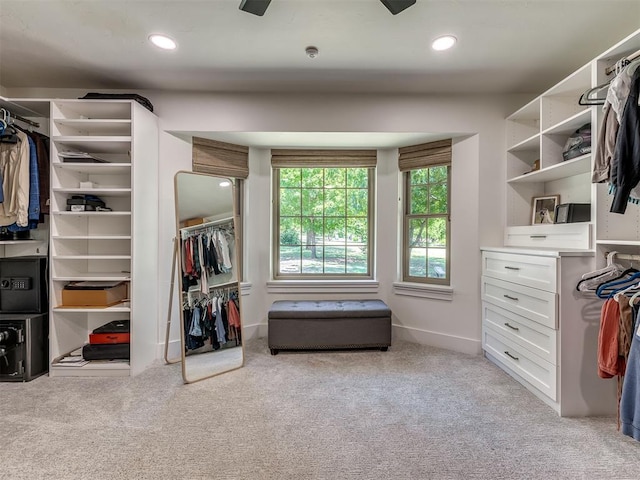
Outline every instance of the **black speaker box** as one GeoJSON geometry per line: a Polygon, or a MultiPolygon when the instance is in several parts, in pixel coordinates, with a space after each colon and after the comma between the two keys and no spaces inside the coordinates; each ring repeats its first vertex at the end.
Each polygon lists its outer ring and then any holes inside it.
{"type": "Polygon", "coordinates": [[[39,256],[26,256],[24,257],[8,257],[0,258],[0,313],[44,313],[48,312],[47,293],[47,257],[39,256]]]}
{"type": "Polygon", "coordinates": [[[269,5],[271,0],[242,0],[239,8],[243,11],[259,16],[263,16],[267,9],[269,5]]]}
{"type": "Polygon", "coordinates": [[[390,12],[395,15],[401,12],[416,3],[416,0],[380,0],[390,12]]]}

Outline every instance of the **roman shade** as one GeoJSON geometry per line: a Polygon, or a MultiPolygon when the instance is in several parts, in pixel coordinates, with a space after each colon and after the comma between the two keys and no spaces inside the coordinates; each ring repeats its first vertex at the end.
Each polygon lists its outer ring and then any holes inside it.
{"type": "Polygon", "coordinates": [[[194,172],[211,174],[235,178],[245,179],[249,176],[248,159],[248,147],[197,137],[193,137],[192,158],[192,168],[194,172]]]}
{"type": "Polygon", "coordinates": [[[271,149],[272,156],[271,163],[272,167],[277,168],[307,168],[323,167],[327,168],[336,167],[375,167],[377,163],[377,154],[376,150],[310,150],[288,149],[271,149]]]}
{"type": "Polygon", "coordinates": [[[398,162],[399,170],[403,172],[414,169],[445,165],[451,165],[452,149],[452,139],[443,140],[405,147],[399,149],[399,158],[398,162]]]}

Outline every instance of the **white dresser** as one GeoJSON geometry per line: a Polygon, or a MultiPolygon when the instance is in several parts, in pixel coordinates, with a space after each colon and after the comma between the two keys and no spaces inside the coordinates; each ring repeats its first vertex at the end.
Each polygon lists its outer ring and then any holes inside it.
{"type": "Polygon", "coordinates": [[[574,289],[582,274],[591,270],[593,252],[582,250],[539,249],[503,247],[499,248],[484,248],[482,254],[482,344],[486,357],[508,373],[562,416],[580,416],[610,414],[616,412],[615,380],[601,380],[597,374],[597,344],[601,299],[586,298],[574,289]]]}

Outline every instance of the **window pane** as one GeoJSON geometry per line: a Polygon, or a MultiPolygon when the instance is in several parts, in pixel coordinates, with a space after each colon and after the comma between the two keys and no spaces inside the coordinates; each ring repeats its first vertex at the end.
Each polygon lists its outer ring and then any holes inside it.
{"type": "Polygon", "coordinates": [[[280,183],[280,187],[300,187],[301,170],[298,168],[284,168],[279,170],[280,183]]]}
{"type": "Polygon", "coordinates": [[[302,215],[307,216],[321,216],[323,212],[323,189],[302,189],[302,215]]]}
{"type": "Polygon", "coordinates": [[[332,274],[338,273],[343,274],[345,273],[345,264],[346,248],[343,246],[325,246],[325,273],[332,274]]]}
{"type": "Polygon", "coordinates": [[[368,210],[368,191],[364,189],[348,189],[347,192],[347,216],[353,216],[366,217],[368,210]]]}
{"type": "Polygon", "coordinates": [[[448,209],[447,184],[432,184],[430,187],[430,213],[435,214],[442,213],[446,213],[448,209]]]}
{"type": "Polygon", "coordinates": [[[368,188],[368,168],[348,168],[347,171],[347,187],[354,188],[368,188]]]}
{"type": "Polygon", "coordinates": [[[446,277],[446,249],[432,248],[428,248],[428,276],[432,278],[441,278],[446,277]]]}
{"type": "Polygon", "coordinates": [[[325,191],[325,215],[330,216],[345,216],[345,189],[329,189],[325,191]]]}
{"type": "Polygon", "coordinates": [[[346,168],[326,168],[325,171],[325,187],[330,188],[344,188],[346,185],[346,168]]]}
{"type": "Polygon", "coordinates": [[[366,218],[347,218],[347,242],[354,243],[359,243],[364,244],[368,243],[368,230],[367,225],[368,223],[366,218]]]}
{"type": "Polygon", "coordinates": [[[311,274],[323,274],[323,258],[324,252],[322,246],[313,245],[309,245],[303,248],[302,269],[302,273],[311,274]]]}
{"type": "Polygon", "coordinates": [[[413,185],[424,184],[428,183],[428,169],[418,169],[416,170],[412,170],[408,173],[410,173],[410,183],[413,185]]]}
{"type": "Polygon", "coordinates": [[[427,247],[427,233],[426,229],[427,221],[423,218],[418,219],[411,219],[409,222],[409,247],[427,247]]]}
{"type": "Polygon", "coordinates": [[[324,169],[320,168],[303,168],[302,171],[302,188],[322,188],[324,183],[324,169]]]}
{"type": "Polygon", "coordinates": [[[426,277],[427,270],[426,266],[427,248],[410,248],[409,251],[409,275],[413,277],[426,277]]]}
{"type": "Polygon", "coordinates": [[[347,256],[346,269],[347,273],[356,274],[367,274],[367,250],[366,245],[349,245],[347,248],[347,256]]]}
{"type": "Polygon", "coordinates": [[[344,245],[346,240],[346,219],[338,217],[336,218],[325,218],[325,240],[326,244],[334,244],[344,245]]]}
{"type": "Polygon", "coordinates": [[[300,230],[300,218],[281,218],[280,223],[280,245],[300,245],[301,241],[300,230]]]}
{"type": "Polygon", "coordinates": [[[403,239],[405,252],[406,271],[403,272],[403,280],[429,283],[450,284],[447,274],[448,269],[447,260],[449,253],[449,197],[450,181],[449,174],[450,170],[448,166],[439,166],[413,170],[406,173],[404,186],[405,202],[405,230],[403,239]]]}
{"type": "Polygon", "coordinates": [[[324,243],[323,234],[323,222],[322,218],[302,218],[302,236],[303,244],[308,246],[311,245],[321,245],[324,243]]]}
{"type": "Polygon", "coordinates": [[[301,214],[300,195],[300,189],[281,189],[280,198],[280,216],[298,216],[301,214]]]}
{"type": "Polygon", "coordinates": [[[279,261],[281,273],[300,273],[301,246],[292,247],[284,246],[280,246],[280,257],[279,261]]]}
{"type": "Polygon", "coordinates": [[[294,168],[278,170],[278,216],[280,241],[278,262],[280,269],[276,274],[335,275],[370,275],[369,223],[370,207],[370,180],[374,170],[370,168],[294,168]]]}
{"type": "Polygon", "coordinates": [[[429,247],[446,247],[446,229],[447,231],[446,219],[442,217],[435,218],[429,218],[428,223],[428,239],[429,247]]]}
{"type": "Polygon", "coordinates": [[[438,167],[433,167],[429,168],[429,182],[432,183],[447,182],[448,167],[444,166],[440,166],[438,167]]]}
{"type": "Polygon", "coordinates": [[[411,214],[423,214],[427,213],[427,201],[428,187],[424,186],[411,186],[410,211],[411,214]]]}

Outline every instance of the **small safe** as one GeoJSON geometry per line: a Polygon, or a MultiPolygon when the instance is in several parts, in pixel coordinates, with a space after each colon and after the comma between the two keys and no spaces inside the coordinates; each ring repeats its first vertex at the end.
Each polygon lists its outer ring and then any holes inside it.
{"type": "Polygon", "coordinates": [[[6,382],[10,381],[21,382],[29,381],[47,372],[48,368],[48,314],[0,314],[0,381],[6,382]]]}
{"type": "Polygon", "coordinates": [[[25,256],[21,257],[10,257],[0,258],[0,314],[9,313],[43,313],[48,310],[47,295],[47,258],[43,256],[25,256]]]}

